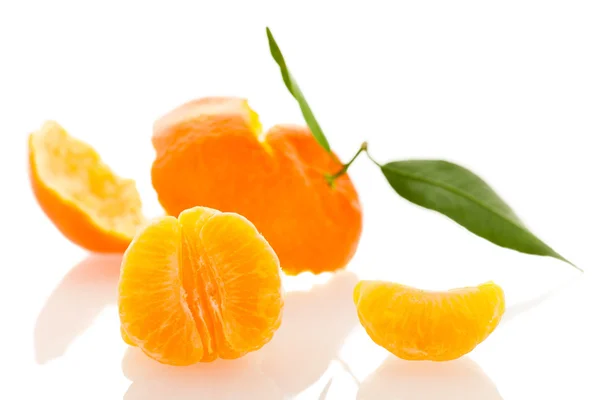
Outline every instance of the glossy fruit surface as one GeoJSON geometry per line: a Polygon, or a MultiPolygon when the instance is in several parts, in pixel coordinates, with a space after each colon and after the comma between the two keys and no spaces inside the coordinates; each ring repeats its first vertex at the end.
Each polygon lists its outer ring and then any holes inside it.
{"type": "Polygon", "coordinates": [[[177,365],[187,365],[202,361],[211,361],[217,358],[232,359],[258,349],[268,342],[281,323],[283,300],[278,258],[268,243],[248,220],[239,215],[197,206],[181,213],[179,217],[161,217],[151,222],[134,239],[123,257],[119,287],[119,309],[123,339],[128,343],[140,347],[146,354],[162,363],[177,365]]]}
{"type": "Polygon", "coordinates": [[[324,177],[339,171],[342,165],[337,156],[322,149],[305,126],[277,125],[264,132],[257,116],[244,99],[219,97],[198,99],[182,105],[158,120],[154,125],[153,144],[156,151],[156,158],[152,167],[152,182],[162,206],[170,215],[177,216],[183,210],[197,205],[238,213],[252,221],[278,254],[283,270],[291,275],[305,271],[318,272],[332,271],[345,267],[356,251],[362,228],[362,211],[355,188],[347,173],[337,179],[332,188],[324,177]]]}
{"type": "Polygon", "coordinates": [[[505,309],[504,293],[500,287],[490,282],[474,287],[469,287],[444,291],[426,291],[394,283],[381,281],[360,281],[354,289],[354,298],[360,322],[374,342],[401,358],[408,360],[420,360],[443,361],[455,359],[467,354],[490,335],[500,321],[505,309]]]}

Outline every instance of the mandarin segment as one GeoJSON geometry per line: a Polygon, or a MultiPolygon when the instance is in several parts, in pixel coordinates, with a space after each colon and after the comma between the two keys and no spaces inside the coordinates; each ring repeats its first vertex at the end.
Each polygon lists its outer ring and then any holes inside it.
{"type": "Polygon", "coordinates": [[[30,184],[36,199],[43,211],[62,234],[72,242],[88,250],[98,252],[124,252],[144,219],[140,198],[134,181],[121,178],[114,174],[91,146],[71,136],[56,122],[51,121],[45,123],[40,130],[30,135],[28,143],[30,184]]]}
{"type": "Polygon", "coordinates": [[[206,287],[207,293],[215,293],[212,302],[220,302],[220,327],[227,341],[235,351],[244,352],[262,347],[271,337],[266,337],[261,332],[270,331],[279,327],[281,320],[282,299],[283,295],[279,278],[279,262],[276,254],[267,242],[247,219],[237,214],[223,213],[211,218],[202,229],[200,243],[203,249],[202,265],[212,266],[214,274],[219,277],[218,285],[206,287]]]}
{"type": "Polygon", "coordinates": [[[420,360],[443,361],[455,359],[468,353],[489,336],[499,323],[505,309],[504,295],[502,289],[494,283],[487,283],[474,287],[469,287],[442,292],[426,291],[390,282],[376,281],[361,281],[355,287],[354,298],[360,322],[374,342],[401,358],[408,360],[420,360]]]}
{"type": "Polygon", "coordinates": [[[183,278],[180,266],[181,252],[181,227],[174,217],[164,217],[153,222],[143,229],[124,254],[119,285],[119,311],[122,328],[127,338],[151,357],[161,362],[185,365],[200,361],[204,355],[204,348],[186,299],[187,294],[183,286],[183,278]]]}
{"type": "Polygon", "coordinates": [[[181,213],[179,218],[165,217],[158,219],[143,230],[133,241],[124,256],[119,287],[119,307],[123,340],[138,346],[151,357],[161,362],[176,365],[186,365],[202,361],[212,361],[217,358],[232,359],[258,349],[270,340],[281,323],[283,300],[278,258],[267,242],[247,219],[236,214],[224,213],[206,207],[195,207],[181,213]]]}
{"type": "Polygon", "coordinates": [[[182,105],[155,122],[152,141],[157,155],[152,167],[152,182],[161,204],[169,214],[176,216],[185,209],[200,205],[240,214],[252,221],[277,253],[284,271],[292,275],[307,271],[316,273],[343,268],[355,253],[362,229],[362,212],[357,193],[348,175],[341,176],[331,188],[324,176],[337,172],[342,165],[338,158],[322,149],[306,127],[290,125],[277,125],[264,133],[256,114],[242,98],[212,97],[196,100],[182,105]]]}

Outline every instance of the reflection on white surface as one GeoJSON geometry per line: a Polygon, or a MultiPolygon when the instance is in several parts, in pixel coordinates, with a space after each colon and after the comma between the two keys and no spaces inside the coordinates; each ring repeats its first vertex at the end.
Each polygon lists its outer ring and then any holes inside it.
{"type": "Polygon", "coordinates": [[[283,396],[275,384],[261,372],[255,360],[250,357],[245,357],[235,360],[220,360],[210,363],[202,363],[187,367],[178,367],[163,365],[149,358],[138,349],[134,348],[129,348],[126,353],[122,365],[125,376],[133,381],[123,397],[124,400],[152,400],[175,399],[181,400],[202,399],[218,400],[223,399],[246,399],[283,400],[283,396]]]}
{"type": "MultiPolygon", "coordinates": [[[[338,358],[340,349],[353,329],[359,329],[352,297],[352,290],[358,279],[353,273],[346,271],[331,275],[325,283],[315,285],[306,291],[287,292],[282,325],[271,342],[262,349],[238,360],[229,361],[221,360],[208,364],[200,364],[188,367],[172,367],[160,364],[144,355],[139,349],[129,348],[122,361],[123,373],[132,382],[124,394],[126,400],[154,400],[167,398],[188,399],[268,399],[309,398],[353,398],[358,385],[358,399],[443,399],[474,399],[497,400],[502,399],[494,384],[474,362],[467,357],[448,363],[406,362],[390,356],[372,373],[359,384],[354,384],[346,374],[358,366],[352,362],[347,371],[333,367],[332,361],[345,366],[338,358]]],[[[115,305],[121,257],[117,255],[100,255],[92,254],[73,268],[62,280],[49,297],[37,318],[34,337],[35,356],[38,362],[43,363],[63,355],[74,340],[91,326],[105,307],[115,305]]],[[[504,323],[542,303],[573,282],[569,281],[560,287],[542,294],[530,300],[511,305],[507,308],[504,323]]],[[[110,324],[106,330],[118,332],[118,326],[110,324]]]]}
{"type": "Polygon", "coordinates": [[[257,353],[263,369],[288,396],[297,394],[318,380],[328,368],[332,360],[336,359],[340,348],[348,335],[358,323],[356,311],[352,298],[353,288],[359,280],[355,274],[347,271],[335,274],[326,284],[316,285],[306,292],[291,292],[286,295],[283,321],[273,340],[257,353]]]}
{"type": "Polygon", "coordinates": [[[577,276],[567,280],[557,287],[548,290],[531,299],[527,300],[508,306],[501,321],[502,326],[504,326],[510,321],[542,304],[549,299],[574,284],[580,281],[582,277],[582,273],[577,276]]]}
{"type": "Polygon", "coordinates": [[[415,400],[501,400],[502,398],[495,385],[492,381],[474,361],[467,357],[448,362],[410,362],[399,359],[394,356],[389,356],[376,371],[364,380],[359,389],[357,399],[362,400],[383,400],[392,399],[415,400]]]}
{"type": "Polygon", "coordinates": [[[286,295],[283,323],[271,342],[260,350],[237,360],[220,360],[207,364],[199,364],[187,367],[174,367],[160,364],[144,355],[139,349],[129,348],[123,360],[123,373],[133,381],[123,398],[127,400],[155,400],[169,398],[184,399],[283,399],[293,397],[314,383],[326,372],[348,334],[358,322],[352,299],[352,290],[359,278],[347,271],[333,275],[326,283],[313,286],[308,292],[291,292],[286,295]]]}
{"type": "Polygon", "coordinates": [[[36,361],[42,364],[63,355],[74,339],[85,331],[93,322],[95,317],[108,305],[116,303],[117,293],[117,286],[122,255],[109,255],[91,254],[72,269],[63,279],[51,294],[37,318],[34,334],[34,345],[36,361]]]}

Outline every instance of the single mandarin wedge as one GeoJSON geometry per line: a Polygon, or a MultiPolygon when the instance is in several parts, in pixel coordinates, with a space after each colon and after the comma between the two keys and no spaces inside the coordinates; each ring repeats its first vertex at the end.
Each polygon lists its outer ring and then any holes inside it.
{"type": "Polygon", "coordinates": [[[357,193],[348,175],[344,174],[330,187],[325,175],[337,173],[343,166],[336,155],[322,149],[305,126],[277,125],[264,133],[257,115],[243,98],[212,97],[199,99],[182,105],[156,121],[152,140],[157,155],[152,167],[152,182],[163,208],[170,214],[176,216],[183,210],[195,206],[205,206],[241,214],[251,220],[274,248],[286,273],[293,275],[306,271],[317,273],[344,268],[354,254],[362,231],[362,212],[357,193]]]}
{"type": "Polygon", "coordinates": [[[361,281],[354,288],[354,302],[357,308],[359,320],[372,340],[398,357],[408,360],[446,361],[456,359],[468,353],[489,336],[499,323],[506,307],[502,289],[494,283],[487,283],[474,287],[469,287],[438,292],[422,290],[394,283],[379,281],[361,281]]]}
{"type": "Polygon", "coordinates": [[[122,263],[118,297],[122,336],[125,342],[138,347],[150,357],[162,363],[174,365],[186,365],[218,358],[233,359],[260,348],[269,341],[281,323],[283,299],[278,257],[268,243],[247,219],[237,214],[221,212],[210,208],[195,207],[184,211],[177,218],[170,216],[158,218],[140,230],[125,253],[122,263]]]}
{"type": "Polygon", "coordinates": [[[134,181],[121,178],[114,174],[91,146],[69,135],[58,123],[50,121],[44,124],[40,130],[30,135],[28,145],[30,182],[36,199],[44,212],[63,235],[74,243],[88,250],[96,252],[124,252],[143,221],[141,201],[134,181]]]}

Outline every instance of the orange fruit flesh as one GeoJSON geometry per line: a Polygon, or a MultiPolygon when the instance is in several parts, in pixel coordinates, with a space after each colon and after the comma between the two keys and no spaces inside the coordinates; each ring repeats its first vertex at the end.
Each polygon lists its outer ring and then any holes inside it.
{"type": "Polygon", "coordinates": [[[162,363],[177,365],[187,365],[202,361],[211,361],[217,358],[233,359],[260,348],[269,341],[280,324],[283,302],[278,258],[267,242],[247,219],[237,214],[220,212],[209,208],[197,207],[182,212],[179,218],[163,217],[156,220],[143,229],[133,241],[124,256],[119,285],[119,308],[123,338],[128,343],[140,347],[146,354],[162,363]]]}
{"type": "Polygon", "coordinates": [[[103,252],[124,252],[144,218],[141,209],[141,201],[134,181],[118,177],[104,164],[95,150],[87,144],[70,136],[61,126],[54,122],[46,122],[39,131],[29,135],[29,156],[30,182],[36,199],[45,213],[64,236],[76,244],[90,251],[103,252]]]}
{"type": "Polygon", "coordinates": [[[420,360],[443,361],[455,359],[467,354],[490,335],[500,321],[505,309],[504,294],[500,287],[490,282],[478,286],[438,292],[421,290],[394,283],[378,281],[360,281],[354,289],[354,298],[360,322],[374,342],[401,358],[408,360],[420,360]]]}
{"type": "Polygon", "coordinates": [[[331,188],[324,176],[338,172],[342,165],[338,158],[322,149],[306,126],[278,125],[264,132],[256,114],[244,99],[215,97],[196,100],[180,106],[157,121],[154,126],[153,143],[156,150],[156,159],[152,168],[152,181],[162,206],[170,215],[178,215],[182,210],[199,205],[239,213],[252,221],[277,252],[284,271],[292,275],[307,271],[316,273],[343,268],[355,253],[362,228],[362,212],[357,193],[348,175],[342,175],[331,188]]]}

